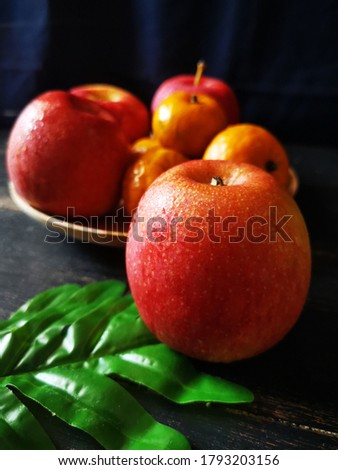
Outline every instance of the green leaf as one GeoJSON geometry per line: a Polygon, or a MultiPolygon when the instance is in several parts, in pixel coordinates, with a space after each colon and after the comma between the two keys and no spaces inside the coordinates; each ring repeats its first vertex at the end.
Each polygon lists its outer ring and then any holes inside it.
{"type": "Polygon", "coordinates": [[[46,371],[33,374],[28,374],[10,377],[5,381],[19,390],[26,396],[36,401],[69,424],[87,432],[107,449],[189,449],[190,447],[184,436],[171,428],[156,422],[121,385],[106,377],[85,369],[74,370],[66,367],[56,367],[46,371]]]}
{"type": "MultiPolygon", "coordinates": [[[[59,304],[48,290],[45,296],[39,296],[38,302],[34,300],[16,313],[13,320],[0,330],[0,377],[8,374],[21,373],[33,370],[72,362],[81,361],[90,357],[105,354],[112,354],[134,347],[155,342],[155,339],[141,320],[130,296],[122,296],[125,285],[117,281],[91,284],[81,289],[72,289],[68,299],[61,298],[59,304]],[[52,299],[52,304],[48,305],[45,298],[52,299]]],[[[66,292],[69,293],[69,286],[66,286],[66,292]]],[[[57,294],[60,300],[60,289],[57,294]]]]}
{"type": "Polygon", "coordinates": [[[195,369],[189,359],[160,344],[144,324],[130,295],[124,295],[126,285],[119,281],[96,282],[83,287],[72,284],[61,286],[45,291],[26,303],[7,320],[0,323],[0,391],[5,409],[0,420],[0,441],[13,448],[25,446],[35,448],[39,445],[48,448],[51,444],[38,422],[7,386],[15,387],[24,395],[36,401],[70,425],[81,429],[88,433],[105,447],[113,449],[187,449],[188,444],[185,438],[176,431],[156,422],[130,395],[126,390],[105,375],[120,376],[141,384],[178,403],[188,403],[197,401],[231,403],[252,401],[252,393],[242,387],[202,373],[195,369]]]}
{"type": "Polygon", "coordinates": [[[30,412],[19,400],[12,391],[3,386],[0,390],[0,450],[19,450],[55,449],[54,445],[38,422],[30,412]]]}
{"type": "Polygon", "coordinates": [[[182,404],[197,402],[242,403],[253,401],[253,394],[244,387],[222,379],[198,372],[193,366],[190,360],[184,356],[175,352],[162,343],[133,349],[113,356],[108,356],[88,361],[84,364],[102,374],[115,374],[145,386],[173,401],[182,404]]]}

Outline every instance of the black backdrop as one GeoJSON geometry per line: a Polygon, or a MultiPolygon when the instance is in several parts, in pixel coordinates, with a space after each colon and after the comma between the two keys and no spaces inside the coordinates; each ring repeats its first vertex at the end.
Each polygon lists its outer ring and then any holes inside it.
{"type": "Polygon", "coordinates": [[[17,113],[33,96],[47,89],[62,88],[88,82],[110,82],[134,92],[148,104],[156,88],[165,78],[182,73],[193,73],[198,59],[207,61],[207,74],[222,78],[232,85],[239,98],[242,120],[265,125],[286,143],[338,146],[338,0],[101,0],[0,0],[0,115],[2,124],[10,124],[17,113]]]}

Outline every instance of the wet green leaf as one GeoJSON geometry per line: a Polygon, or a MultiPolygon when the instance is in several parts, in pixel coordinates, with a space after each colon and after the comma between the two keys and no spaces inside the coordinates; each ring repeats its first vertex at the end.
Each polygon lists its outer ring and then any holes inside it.
{"type": "Polygon", "coordinates": [[[112,356],[108,356],[88,361],[85,365],[92,368],[102,374],[114,374],[143,385],[155,391],[169,399],[177,403],[183,404],[195,402],[208,402],[235,403],[252,402],[253,394],[246,388],[228,381],[197,371],[188,358],[175,352],[165,345],[160,343],[134,349],[112,356]]]}
{"type": "Polygon", "coordinates": [[[7,386],[15,387],[24,395],[36,401],[70,425],[81,429],[88,433],[105,447],[112,449],[187,449],[188,444],[185,438],[176,431],[156,422],[135,400],[125,389],[104,375],[120,376],[141,384],[178,403],[203,402],[239,403],[253,400],[252,393],[242,387],[197,371],[189,359],[171,350],[156,339],[147,328],[140,317],[131,296],[124,294],[126,285],[119,281],[108,281],[90,284],[84,287],[71,284],[57,287],[41,293],[25,304],[7,320],[0,323],[0,404],[4,408],[0,420],[0,440],[6,448],[50,448],[51,443],[38,422],[7,386]],[[27,436],[27,426],[31,432],[27,436]]]}
{"type": "Polygon", "coordinates": [[[66,363],[74,362],[102,354],[113,354],[127,349],[156,341],[139,317],[131,296],[122,296],[126,286],[119,281],[89,284],[85,287],[75,289],[65,285],[65,290],[69,297],[65,298],[59,288],[56,292],[46,291],[45,295],[40,295],[38,299],[32,301],[15,313],[6,326],[0,329],[0,377],[9,374],[20,373],[66,363]],[[46,299],[52,300],[50,305],[46,299]],[[52,297],[53,292],[58,296],[52,297]]]}
{"type": "Polygon", "coordinates": [[[173,429],[159,423],[153,419],[121,385],[106,377],[89,370],[81,369],[76,370],[65,367],[56,367],[39,373],[19,375],[8,378],[6,382],[17,389],[26,396],[34,400],[71,425],[89,433],[93,437],[103,446],[108,449],[189,449],[190,447],[185,437],[173,429]]]}
{"type": "Polygon", "coordinates": [[[32,414],[20,401],[12,391],[5,387],[0,388],[0,450],[17,450],[56,449],[46,433],[32,414]]]}

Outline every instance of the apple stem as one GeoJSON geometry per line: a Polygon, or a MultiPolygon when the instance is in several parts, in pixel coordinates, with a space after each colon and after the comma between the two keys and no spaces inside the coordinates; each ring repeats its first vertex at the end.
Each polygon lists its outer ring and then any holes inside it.
{"type": "Polygon", "coordinates": [[[199,85],[201,78],[206,67],[205,62],[201,60],[199,61],[198,61],[195,75],[193,84],[196,88],[199,85]]]}
{"type": "Polygon", "coordinates": [[[211,178],[210,185],[215,186],[225,186],[221,177],[219,176],[214,176],[211,178]]]}

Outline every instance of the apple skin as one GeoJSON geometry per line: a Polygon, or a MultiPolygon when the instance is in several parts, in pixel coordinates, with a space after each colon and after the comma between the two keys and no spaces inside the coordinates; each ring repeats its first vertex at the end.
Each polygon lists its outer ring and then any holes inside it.
{"type": "Polygon", "coordinates": [[[130,92],[121,88],[107,84],[89,84],[73,87],[69,92],[77,96],[95,101],[107,110],[112,113],[120,124],[130,143],[149,134],[150,126],[150,112],[140,99],[130,92]]]}
{"type": "Polygon", "coordinates": [[[9,177],[19,195],[35,208],[54,215],[67,215],[67,207],[74,207],[76,215],[89,216],[104,214],[116,206],[123,174],[129,162],[128,143],[118,124],[111,114],[95,103],[63,91],[50,91],[39,96],[29,103],[18,117],[10,133],[7,149],[7,166],[9,177]]]}
{"type": "Polygon", "coordinates": [[[234,124],[239,122],[239,107],[237,99],[231,87],[221,80],[213,77],[202,76],[198,85],[194,86],[194,75],[177,75],[166,80],[161,84],[154,94],[151,104],[151,110],[153,114],[161,102],[167,97],[176,91],[184,91],[194,93],[204,93],[214,98],[220,105],[228,118],[229,124],[234,124]]]}
{"type": "MultiPolygon", "coordinates": [[[[295,202],[275,181],[272,176],[260,169],[248,164],[237,164],[221,161],[195,161],[184,163],[169,170],[156,179],[143,196],[139,204],[137,215],[140,220],[134,219],[130,227],[126,251],[126,264],[129,283],[136,305],[145,323],[158,339],[177,351],[201,360],[226,363],[252,357],[265,351],[281,340],[297,321],[306,299],[310,280],[311,262],[310,244],[307,229],[300,211],[295,202]],[[269,207],[276,207],[278,221],[285,215],[292,216],[284,227],[292,241],[288,243],[277,234],[276,241],[253,242],[251,235],[237,243],[229,241],[229,236],[236,236],[238,227],[243,227],[251,217],[263,217],[269,220],[269,207]],[[210,209],[214,209],[215,216],[226,217],[237,217],[237,223],[231,223],[222,232],[220,223],[215,224],[215,234],[209,233],[206,218],[210,209]],[[205,236],[194,242],[187,240],[187,236],[195,238],[196,234],[186,224],[173,221],[182,216],[184,221],[191,217],[203,217],[202,222],[195,225],[202,229],[205,236]],[[164,222],[154,223],[152,232],[147,225],[154,217],[159,217],[167,223],[167,227],[176,227],[176,240],[165,231],[161,233],[159,229],[164,227],[164,222]],[[211,186],[210,181],[215,174],[221,176],[226,186],[211,186]],[[220,242],[215,242],[214,234],[220,237],[220,242]]],[[[255,224],[254,236],[269,236],[269,225],[259,226],[255,224]]],[[[273,223],[270,232],[273,240],[273,223]]]]}

